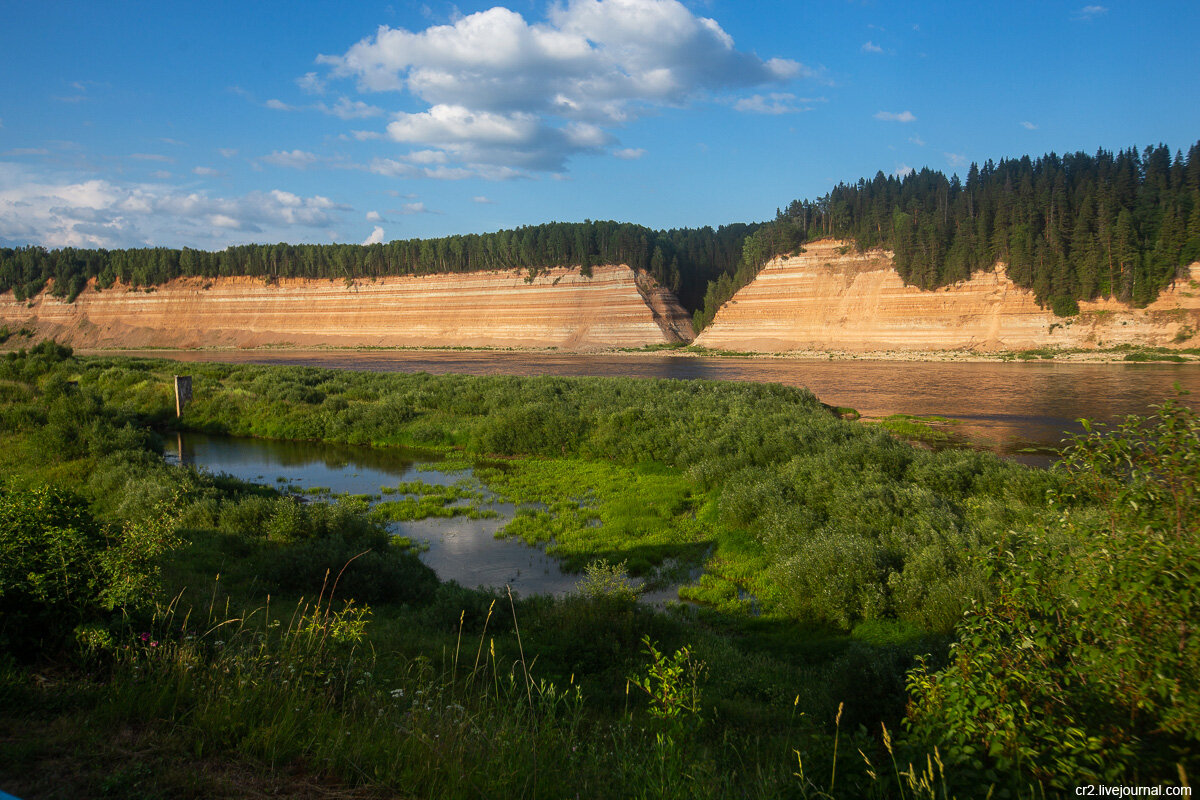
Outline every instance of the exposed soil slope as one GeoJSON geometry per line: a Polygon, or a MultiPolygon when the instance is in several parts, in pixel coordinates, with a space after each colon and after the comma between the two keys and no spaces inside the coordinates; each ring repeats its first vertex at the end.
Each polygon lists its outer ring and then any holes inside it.
{"type": "Polygon", "coordinates": [[[117,286],[100,292],[91,287],[70,304],[45,292],[29,303],[17,303],[10,292],[0,296],[0,321],[13,328],[25,325],[76,346],[106,348],[294,345],[307,346],[412,346],[545,347],[584,350],[686,341],[692,338],[691,320],[672,295],[644,274],[636,274],[627,266],[600,266],[586,279],[578,270],[552,269],[527,282],[525,273],[499,272],[397,277],[347,284],[328,280],[286,279],[270,285],[258,278],[182,279],[146,291],[117,286]]]}
{"type": "Polygon", "coordinates": [[[895,350],[935,351],[948,350],[1000,351],[1050,347],[1109,347],[1122,344],[1200,346],[1200,263],[1190,265],[1190,280],[1180,280],[1146,309],[1135,309],[1114,301],[1080,302],[1080,315],[1063,319],[1037,305],[1033,293],[1012,283],[1001,264],[992,271],[976,273],[970,280],[930,292],[905,285],[893,267],[891,255],[881,250],[860,254],[843,242],[821,241],[808,244],[804,254],[772,261],[725,305],[696,339],[696,344],[713,348],[767,352],[798,350],[832,350],[856,352],[895,350]]]}

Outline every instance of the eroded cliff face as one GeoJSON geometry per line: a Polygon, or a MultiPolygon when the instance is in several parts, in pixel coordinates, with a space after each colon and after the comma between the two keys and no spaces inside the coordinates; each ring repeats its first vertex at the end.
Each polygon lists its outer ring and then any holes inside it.
{"type": "Polygon", "coordinates": [[[892,265],[891,254],[879,250],[860,255],[843,242],[824,241],[807,244],[803,254],[770,262],[752,283],[740,290],[696,339],[696,344],[712,348],[769,352],[828,350],[851,352],[969,350],[981,352],[1045,347],[1090,348],[1129,344],[1197,347],[1200,342],[1200,262],[1190,266],[1190,279],[1180,280],[1146,309],[1134,309],[1114,301],[1081,302],[1079,316],[1063,319],[1038,306],[1032,293],[1009,280],[1001,264],[991,271],[977,273],[968,281],[929,292],[905,285],[892,265]]]}
{"type": "Polygon", "coordinates": [[[550,347],[585,350],[692,340],[691,319],[674,298],[651,279],[624,266],[600,266],[587,279],[576,269],[551,269],[529,282],[522,271],[395,277],[353,283],[324,280],[285,279],[271,285],[258,278],[180,279],[148,291],[116,287],[97,292],[91,287],[70,303],[43,292],[30,303],[16,301],[10,292],[0,296],[0,321],[12,328],[32,326],[40,336],[51,336],[77,347],[112,348],[294,345],[301,346],[399,346],[550,347]]]}

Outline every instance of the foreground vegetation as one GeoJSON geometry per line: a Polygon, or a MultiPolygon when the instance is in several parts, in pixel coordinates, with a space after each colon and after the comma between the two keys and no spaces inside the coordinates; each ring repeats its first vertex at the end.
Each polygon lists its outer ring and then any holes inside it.
{"type": "Polygon", "coordinates": [[[1077,442],[1061,471],[1035,472],[974,452],[917,450],[881,429],[838,420],[805,391],[754,384],[367,374],[300,368],[192,364],[196,400],[175,424],[169,362],[78,358],[50,342],[0,361],[0,673],[0,729],[25,732],[0,738],[0,787],[24,796],[324,796],[943,797],[1052,795],[1083,783],[1169,783],[1196,772],[1200,649],[1187,621],[1194,618],[1200,424],[1190,410],[1168,403],[1155,418],[1077,442]],[[470,464],[489,489],[528,507],[506,532],[545,545],[584,575],[578,596],[528,599],[440,583],[404,541],[387,536],[383,515],[439,514],[457,493],[400,486],[428,499],[371,512],[360,500],[319,503],[164,464],[153,433],[171,424],[216,433],[424,448],[470,464]],[[627,572],[665,579],[705,572],[681,593],[704,604],[660,614],[638,605],[627,572]]]}

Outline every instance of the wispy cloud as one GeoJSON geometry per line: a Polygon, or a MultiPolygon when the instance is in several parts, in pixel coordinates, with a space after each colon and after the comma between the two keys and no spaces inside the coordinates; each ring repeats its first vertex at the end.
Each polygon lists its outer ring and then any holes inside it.
{"type": "Polygon", "coordinates": [[[263,105],[269,109],[288,112],[315,111],[337,117],[344,120],[368,118],[382,116],[385,112],[380,108],[361,101],[353,101],[345,97],[340,97],[331,105],[322,102],[308,105],[293,105],[274,98],[267,100],[263,105]]]}
{"type": "Polygon", "coordinates": [[[772,93],[767,95],[756,94],[749,97],[739,99],[734,106],[736,110],[743,112],[776,115],[812,110],[802,104],[812,101],[805,98],[798,98],[792,93],[772,93]]]}
{"type": "Polygon", "coordinates": [[[493,204],[496,202],[491,199],[485,196],[479,195],[472,198],[472,202],[479,204],[493,204]]]}
{"type": "Polygon", "coordinates": [[[309,72],[295,80],[297,85],[303,90],[309,93],[316,94],[323,94],[326,87],[325,81],[315,72],[309,72]]]}
{"type": "Polygon", "coordinates": [[[872,41],[868,41],[861,46],[861,52],[880,54],[884,52],[882,47],[873,43],[872,41]]]}
{"type": "Polygon", "coordinates": [[[313,153],[296,149],[291,151],[276,151],[261,158],[263,162],[276,166],[302,170],[314,165],[321,159],[313,153]]]}
{"type": "Polygon", "coordinates": [[[468,166],[453,166],[446,164],[429,165],[405,160],[382,158],[375,158],[367,165],[346,165],[347,168],[363,169],[382,176],[398,178],[424,178],[438,180],[463,180],[471,178],[479,178],[498,181],[529,177],[528,173],[509,167],[480,164],[468,166]]]}
{"type": "Polygon", "coordinates": [[[969,162],[965,155],[956,153],[946,152],[944,156],[951,167],[959,167],[964,166],[969,162]]]}
{"type": "Polygon", "coordinates": [[[314,105],[313,109],[325,114],[332,115],[344,120],[378,117],[384,114],[383,109],[366,103],[362,101],[352,101],[345,97],[341,97],[331,106],[322,103],[314,105]]]}
{"type": "Polygon", "coordinates": [[[910,123],[916,121],[916,116],[910,111],[906,110],[901,112],[896,112],[880,111],[875,114],[873,118],[884,121],[891,121],[905,123],[910,123]]]}
{"type": "Polygon", "coordinates": [[[222,157],[227,158],[231,158],[237,155],[239,151],[234,148],[218,148],[218,152],[222,157]]]}
{"type": "Polygon", "coordinates": [[[1078,10],[1074,16],[1075,19],[1080,20],[1087,21],[1103,15],[1107,13],[1109,9],[1107,7],[1099,5],[1087,5],[1078,10]]]}
{"type": "Polygon", "coordinates": [[[34,156],[45,156],[50,154],[50,150],[43,148],[13,148],[0,154],[0,156],[9,157],[34,156]]]}
{"type": "Polygon", "coordinates": [[[614,151],[613,155],[619,159],[626,160],[637,160],[645,156],[647,151],[642,148],[625,148],[614,151]]]}
{"type": "Polygon", "coordinates": [[[1022,121],[1020,124],[1021,126],[1030,131],[1037,130],[1038,126],[1033,123],[1029,121],[1022,121]]]}
{"type": "Polygon", "coordinates": [[[191,171],[196,175],[206,177],[215,177],[223,174],[218,170],[210,167],[202,166],[197,166],[191,171]]]}
{"type": "Polygon", "coordinates": [[[141,153],[133,153],[129,157],[137,160],[163,162],[168,163],[173,163],[175,159],[161,154],[141,153]]]}
{"type": "Polygon", "coordinates": [[[926,142],[918,136],[914,135],[908,139],[909,142],[917,146],[925,146],[926,142]]]}

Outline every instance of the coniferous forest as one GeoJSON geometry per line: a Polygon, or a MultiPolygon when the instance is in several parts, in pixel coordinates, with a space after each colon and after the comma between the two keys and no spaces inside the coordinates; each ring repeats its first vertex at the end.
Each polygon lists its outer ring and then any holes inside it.
{"type": "Polygon", "coordinates": [[[93,277],[101,290],[118,282],[129,285],[156,285],[181,276],[257,276],[269,279],[292,277],[356,279],[398,275],[578,266],[588,275],[593,264],[622,263],[647,271],[674,292],[700,328],[774,256],[795,252],[807,241],[827,236],[852,240],[859,249],[882,247],[894,250],[897,270],[906,283],[928,290],[966,279],[1003,261],[1014,283],[1034,291],[1039,301],[1064,317],[1077,312],[1077,301],[1107,296],[1138,306],[1148,304],[1190,264],[1200,258],[1200,145],[1197,141],[1185,154],[1164,144],[1145,148],[1012,159],[971,165],[965,180],[926,168],[902,177],[883,175],[839,185],[818,200],[795,200],[768,223],[658,231],[634,224],[608,221],[555,222],[492,233],[403,240],[373,245],[249,244],[210,253],[189,248],[91,249],[0,248],[0,291],[13,290],[19,299],[38,293],[52,280],[52,293],[73,300],[93,277]]]}
{"type": "Polygon", "coordinates": [[[964,181],[926,168],[902,178],[880,174],[852,185],[841,184],[818,201],[794,201],[767,227],[758,232],[757,259],[793,250],[805,241],[822,237],[851,238],[860,249],[882,247],[894,250],[896,268],[906,283],[929,289],[965,280],[974,272],[1004,261],[1012,281],[1035,292],[1040,302],[1067,310],[1078,300],[1111,297],[1139,306],[1150,302],[1177,277],[1180,269],[1200,258],[1200,142],[1196,142],[1185,155],[1164,145],[1089,155],[1082,152],[972,164],[964,181]]]}
{"type": "Polygon", "coordinates": [[[491,233],[393,241],[382,245],[308,244],[239,245],[215,253],[188,248],[90,249],[0,248],[0,291],[14,290],[19,299],[37,294],[53,279],[53,294],[74,299],[92,277],[103,290],[118,281],[126,285],[143,286],[160,284],[181,276],[252,276],[268,278],[377,278],[383,276],[580,266],[587,275],[593,265],[620,263],[648,271],[661,284],[675,291],[686,308],[695,308],[702,302],[707,283],[735,270],[741,261],[744,238],[760,226],[744,224],[658,231],[634,224],[589,220],[582,223],[550,223],[491,233]]]}

